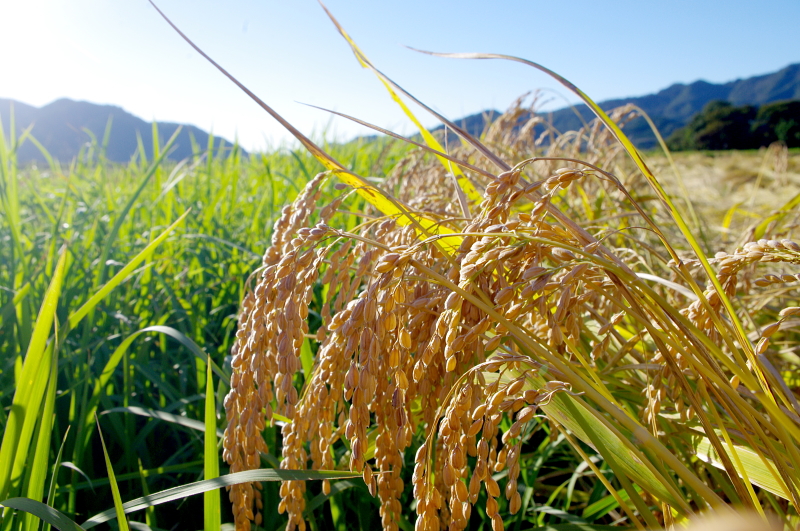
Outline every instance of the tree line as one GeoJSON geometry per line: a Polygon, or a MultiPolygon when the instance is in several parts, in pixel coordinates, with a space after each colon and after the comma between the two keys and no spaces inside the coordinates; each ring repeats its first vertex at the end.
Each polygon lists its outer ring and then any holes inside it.
{"type": "Polygon", "coordinates": [[[768,104],[760,107],[750,105],[736,106],[726,101],[712,101],[705,106],[701,112],[694,116],[688,125],[675,131],[666,141],[671,150],[709,150],[756,149],[779,141],[784,143],[789,147],[800,147],[800,101],[787,101],[768,104]]]}

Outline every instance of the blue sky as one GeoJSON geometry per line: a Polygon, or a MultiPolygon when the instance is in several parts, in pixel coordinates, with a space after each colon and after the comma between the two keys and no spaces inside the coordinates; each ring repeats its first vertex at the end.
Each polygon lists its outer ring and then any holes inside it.
{"type": "MultiPolygon", "coordinates": [[[[452,119],[490,108],[505,109],[515,98],[528,91],[542,88],[550,109],[576,100],[547,76],[522,65],[496,61],[470,61],[434,58],[409,51],[403,45],[438,51],[503,53],[531,59],[557,71],[597,100],[651,93],[677,82],[706,81],[721,82],[774,71],[800,60],[797,25],[800,20],[800,0],[775,0],[768,2],[699,0],[640,1],[527,0],[461,1],[329,0],[325,3],[374,63],[412,94],[452,119]]],[[[145,0],[0,0],[0,46],[3,50],[0,96],[40,106],[62,97],[118,105],[145,119],[191,123],[231,139],[236,135],[247,149],[262,149],[289,141],[284,130],[183,42],[145,0]]],[[[362,128],[296,103],[305,102],[337,110],[403,133],[413,130],[372,74],[360,68],[346,45],[315,0],[215,0],[158,0],[159,7],[209,54],[303,132],[342,140],[365,132],[362,128]]],[[[419,115],[429,127],[437,122],[420,110],[419,115]]]]}

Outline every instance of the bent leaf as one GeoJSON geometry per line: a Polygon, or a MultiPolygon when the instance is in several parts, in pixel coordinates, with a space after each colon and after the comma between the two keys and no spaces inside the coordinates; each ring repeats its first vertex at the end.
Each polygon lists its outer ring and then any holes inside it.
{"type": "MultiPolygon", "coordinates": [[[[128,413],[140,416],[152,418],[176,424],[194,430],[202,432],[206,432],[206,424],[203,422],[164,411],[156,410],[134,406],[127,407],[117,407],[102,411],[101,415],[117,412],[128,413]]],[[[215,430],[216,435],[222,437],[224,432],[219,429],[215,430]]]]}
{"type": "Polygon", "coordinates": [[[25,498],[11,498],[0,503],[2,506],[31,514],[41,519],[41,520],[62,531],[83,531],[83,528],[59,511],[41,502],[25,498]]]}
{"type": "MultiPolygon", "coordinates": [[[[242,90],[262,108],[291,133],[327,170],[332,172],[345,183],[353,187],[359,195],[385,215],[394,218],[400,225],[413,225],[417,230],[419,234],[424,236],[453,234],[453,231],[444,227],[437,221],[414,212],[387,193],[350,171],[315,144],[205,53],[171,22],[169,18],[154,4],[153,0],[149,0],[151,4],[171,27],[193,48],[242,90]]],[[[437,245],[447,254],[454,254],[460,243],[460,237],[442,239],[437,245]]]]}
{"type": "MultiPolygon", "coordinates": [[[[432,134],[425,128],[394,90],[386,78],[375,69],[369,60],[331,13],[321,1],[320,4],[337,29],[350,46],[361,66],[373,71],[389,93],[392,98],[406,115],[416,126],[428,146],[436,151],[444,152],[445,150],[432,134]]],[[[477,203],[482,200],[481,195],[467,178],[458,166],[454,166],[446,159],[439,155],[435,155],[447,172],[452,172],[456,178],[456,183],[470,200],[477,203]]]]}
{"type": "Polygon", "coordinates": [[[109,456],[107,450],[97,417],[95,416],[98,428],[98,434],[99,434],[106,465],[108,478],[112,491],[112,495],[114,506],[114,511],[120,531],[129,531],[129,527],[122,504],[121,497],[111,461],[109,456]]]}
{"type": "MultiPolygon", "coordinates": [[[[747,446],[739,445],[734,445],[737,454],[746,472],[748,478],[752,484],[790,501],[793,499],[784,487],[769,470],[760,456],[747,446]]],[[[701,460],[721,470],[726,470],[718,454],[707,437],[698,437],[695,446],[696,456],[701,460]]],[[[733,454],[727,444],[723,440],[722,445],[732,459],[733,454]]],[[[767,461],[769,467],[775,469],[775,465],[771,459],[764,457],[767,461]]],[[[738,470],[739,477],[744,477],[738,470]]]]}
{"type": "MultiPolygon", "coordinates": [[[[188,348],[197,357],[206,362],[207,357],[196,343],[180,332],[170,327],[157,325],[142,329],[128,336],[113,352],[96,381],[94,389],[88,403],[85,417],[83,441],[84,446],[88,445],[91,432],[92,419],[95,413],[103,390],[108,383],[129,347],[136,338],[145,332],[158,332],[172,337],[188,348]]],[[[164,412],[159,412],[142,408],[134,407],[130,408],[114,408],[113,411],[126,411],[134,414],[156,418],[179,424],[193,429],[204,430],[204,423],[188,419],[176,419],[174,415],[164,412]]],[[[228,377],[214,362],[209,360],[213,371],[226,381],[228,377]]]]}
{"type": "MultiPolygon", "coordinates": [[[[257,469],[224,475],[214,479],[201,481],[169,489],[130,501],[123,504],[124,512],[129,513],[135,512],[151,506],[157,505],[228,486],[243,483],[270,481],[296,481],[342,479],[361,477],[360,473],[340,471],[314,470],[257,469]]],[[[111,509],[98,514],[94,516],[82,524],[82,529],[89,529],[114,518],[116,513],[111,509]]]]}

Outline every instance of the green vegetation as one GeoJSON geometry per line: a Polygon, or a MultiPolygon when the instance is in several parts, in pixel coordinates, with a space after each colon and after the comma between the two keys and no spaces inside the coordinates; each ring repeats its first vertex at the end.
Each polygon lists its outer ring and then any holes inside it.
{"type": "Polygon", "coordinates": [[[790,147],[800,147],[800,101],[793,101],[773,103],[758,108],[754,106],[735,107],[730,103],[722,101],[714,101],[705,106],[701,112],[694,116],[687,126],[674,132],[668,140],[669,147],[674,150],[703,150],[754,149],[767,146],[775,142],[780,142],[790,147]]]}

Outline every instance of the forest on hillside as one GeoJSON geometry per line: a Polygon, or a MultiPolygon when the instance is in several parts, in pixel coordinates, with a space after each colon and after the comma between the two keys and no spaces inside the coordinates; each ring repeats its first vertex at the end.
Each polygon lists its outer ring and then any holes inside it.
{"type": "Polygon", "coordinates": [[[674,132],[668,139],[668,146],[673,150],[705,150],[756,149],[767,146],[775,142],[782,142],[788,147],[800,147],[800,101],[788,101],[769,104],[758,107],[750,105],[736,106],[726,101],[713,101],[706,105],[702,112],[694,116],[688,125],[674,132]]]}

